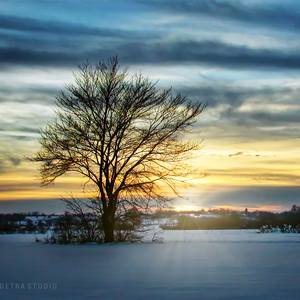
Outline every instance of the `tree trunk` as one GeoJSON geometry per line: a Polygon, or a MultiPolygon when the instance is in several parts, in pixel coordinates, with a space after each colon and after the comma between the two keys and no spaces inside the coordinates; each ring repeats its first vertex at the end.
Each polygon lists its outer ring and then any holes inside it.
{"type": "Polygon", "coordinates": [[[114,242],[114,225],[115,227],[114,213],[113,213],[109,211],[108,212],[104,212],[102,216],[102,220],[104,233],[104,241],[105,243],[114,242]]]}

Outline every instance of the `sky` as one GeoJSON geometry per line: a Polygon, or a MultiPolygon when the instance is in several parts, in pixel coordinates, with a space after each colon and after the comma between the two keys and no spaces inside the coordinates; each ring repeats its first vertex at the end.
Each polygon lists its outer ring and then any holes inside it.
{"type": "Polygon", "coordinates": [[[128,68],[129,73],[141,72],[163,88],[171,86],[191,99],[205,103],[207,107],[190,135],[191,140],[202,141],[202,148],[193,160],[193,164],[197,171],[190,185],[182,191],[183,199],[177,200],[176,207],[184,209],[218,207],[282,210],[300,202],[300,100],[300,4],[298,0],[267,0],[263,1],[229,0],[101,0],[0,0],[0,210],[58,209],[58,198],[82,191],[81,179],[73,176],[63,177],[54,185],[46,188],[39,185],[38,166],[26,160],[39,149],[39,130],[55,117],[55,97],[59,90],[72,81],[78,65],[87,61],[94,62],[118,55],[124,67],[128,68]]]}

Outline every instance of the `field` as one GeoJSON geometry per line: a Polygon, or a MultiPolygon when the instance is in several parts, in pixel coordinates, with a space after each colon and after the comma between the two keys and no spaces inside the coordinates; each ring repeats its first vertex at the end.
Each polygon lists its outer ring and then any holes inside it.
{"type": "Polygon", "coordinates": [[[159,233],[164,239],[164,243],[149,243],[152,236],[149,232],[144,243],[134,244],[88,245],[49,245],[41,243],[35,243],[33,235],[0,235],[0,299],[135,299],[273,299],[297,299],[300,294],[299,276],[300,262],[299,258],[300,248],[300,234],[257,234],[254,230],[194,231],[167,231],[159,233]]]}

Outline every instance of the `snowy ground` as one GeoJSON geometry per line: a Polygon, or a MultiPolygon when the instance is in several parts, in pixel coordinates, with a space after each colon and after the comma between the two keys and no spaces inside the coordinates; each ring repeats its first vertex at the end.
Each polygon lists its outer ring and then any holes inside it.
{"type": "MultiPolygon", "coordinates": [[[[253,231],[215,230],[217,231],[166,231],[159,234],[164,237],[164,243],[160,244],[145,243],[139,244],[95,245],[49,245],[33,242],[33,235],[0,235],[0,299],[118,299],[231,299],[278,299],[282,300],[299,299],[300,291],[299,276],[300,262],[299,258],[300,248],[300,234],[257,234],[253,231]]],[[[147,241],[153,236],[148,234],[147,241]]]]}

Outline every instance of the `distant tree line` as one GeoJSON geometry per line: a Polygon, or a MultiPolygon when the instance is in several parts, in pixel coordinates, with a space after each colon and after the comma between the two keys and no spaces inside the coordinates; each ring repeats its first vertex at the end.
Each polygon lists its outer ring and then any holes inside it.
{"type": "MultiPolygon", "coordinates": [[[[150,220],[150,225],[157,220],[165,219],[174,221],[161,226],[161,228],[170,230],[175,229],[189,230],[206,229],[258,229],[264,226],[278,227],[283,228],[286,224],[300,231],[300,208],[294,205],[291,210],[278,213],[263,211],[236,211],[220,209],[178,212],[173,210],[158,210],[146,215],[141,214],[138,210],[132,209],[116,216],[115,237],[116,241],[138,241],[142,236],[141,234],[145,229],[144,219],[150,220]]],[[[82,210],[83,205],[75,200],[69,203],[69,211],[61,215],[47,215],[36,212],[30,213],[22,213],[0,214],[0,233],[45,233],[51,229],[55,234],[55,239],[50,242],[63,243],[70,243],[103,242],[105,237],[103,227],[98,215],[91,211],[89,212],[82,210]]]]}
{"type": "MultiPolygon", "coordinates": [[[[76,200],[74,200],[68,211],[60,215],[51,215],[41,214],[37,212],[31,213],[22,213],[0,214],[0,233],[46,233],[45,240],[46,242],[66,244],[69,243],[79,243],[98,242],[100,243],[104,241],[104,231],[101,220],[98,219],[98,215],[92,212],[86,212],[82,210],[82,203],[79,204],[76,200]]],[[[116,219],[115,235],[116,241],[120,242],[125,241],[137,241],[142,237],[138,234],[142,232],[141,226],[142,222],[142,214],[133,209],[127,211],[123,215],[119,215],[116,219]]]]}
{"type": "Polygon", "coordinates": [[[211,216],[208,212],[201,217],[197,216],[197,213],[191,212],[180,213],[175,216],[177,222],[170,225],[160,225],[164,229],[182,229],[186,230],[201,229],[257,229],[267,225],[274,227],[282,227],[287,224],[292,226],[294,228],[300,228],[300,207],[293,206],[292,210],[279,213],[259,211],[250,212],[246,211],[244,212],[225,210],[217,210],[211,211],[211,216]]]}
{"type": "Polygon", "coordinates": [[[17,233],[15,232],[22,233],[29,233],[37,231],[43,234],[51,224],[51,220],[46,220],[46,214],[42,214],[38,212],[31,212],[29,213],[14,213],[0,214],[0,233],[17,233]],[[42,217],[43,221],[39,220],[37,222],[33,222],[30,218],[36,216],[42,217]]]}

